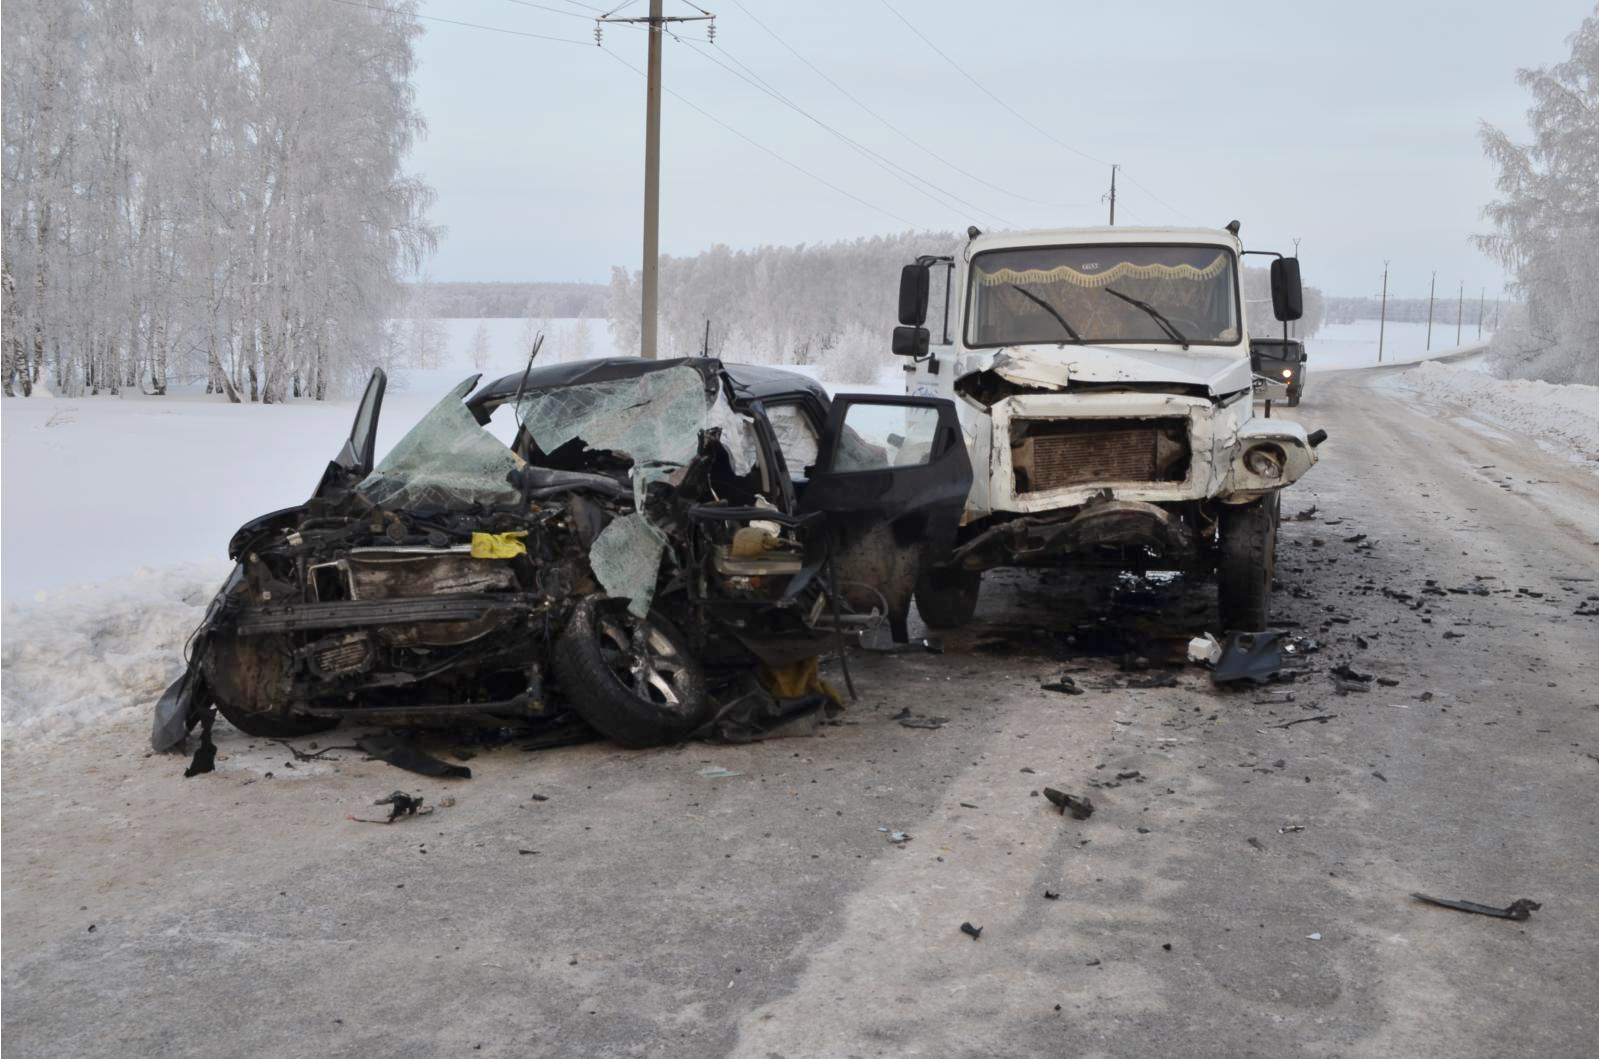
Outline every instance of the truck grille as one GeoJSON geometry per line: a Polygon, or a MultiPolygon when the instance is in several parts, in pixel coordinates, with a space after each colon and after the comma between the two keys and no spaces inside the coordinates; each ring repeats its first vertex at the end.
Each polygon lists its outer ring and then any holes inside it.
{"type": "Polygon", "coordinates": [[[1140,419],[1048,420],[1018,419],[1011,423],[1011,445],[1016,494],[1103,483],[1181,481],[1187,476],[1190,456],[1186,418],[1140,419]]]}

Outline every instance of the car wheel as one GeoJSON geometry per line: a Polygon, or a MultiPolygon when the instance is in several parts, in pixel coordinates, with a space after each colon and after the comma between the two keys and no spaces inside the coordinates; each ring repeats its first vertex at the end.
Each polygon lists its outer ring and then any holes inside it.
{"type": "Polygon", "coordinates": [[[269,714],[240,709],[230,705],[221,699],[216,699],[216,706],[225,719],[237,729],[247,735],[263,738],[279,739],[296,738],[329,730],[341,723],[336,719],[277,712],[269,714]]]}
{"type": "Polygon", "coordinates": [[[553,648],[552,662],[560,685],[576,712],[595,729],[617,743],[632,747],[654,746],[681,739],[707,721],[710,710],[704,676],[683,634],[655,610],[642,620],[628,611],[625,601],[590,596],[575,607],[567,626],[553,648]]]}
{"type": "Polygon", "coordinates": [[[1260,631],[1266,629],[1269,618],[1269,598],[1274,571],[1280,495],[1274,493],[1250,503],[1224,507],[1219,521],[1220,541],[1217,571],[1219,618],[1223,631],[1260,631]]]}
{"type": "Polygon", "coordinates": [[[925,624],[934,629],[954,629],[966,625],[974,616],[981,589],[981,572],[946,568],[925,571],[915,586],[914,598],[917,608],[925,624]]]}
{"type": "Polygon", "coordinates": [[[208,646],[204,669],[214,702],[224,718],[242,733],[261,738],[295,738],[328,730],[337,726],[338,720],[293,713],[273,703],[273,689],[281,686],[287,663],[284,653],[261,640],[224,635],[212,639],[208,646]]]}

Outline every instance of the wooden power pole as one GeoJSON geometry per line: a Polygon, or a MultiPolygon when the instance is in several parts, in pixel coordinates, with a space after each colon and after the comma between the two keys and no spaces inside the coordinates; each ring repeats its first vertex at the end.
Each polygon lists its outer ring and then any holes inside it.
{"type": "Polygon", "coordinates": [[[660,159],[661,39],[665,25],[672,22],[711,21],[715,17],[707,12],[692,16],[663,16],[663,0],[650,0],[650,11],[647,17],[621,18],[604,15],[597,19],[597,43],[600,23],[648,23],[647,94],[645,155],[643,256],[641,274],[641,325],[640,356],[645,359],[657,359],[657,310],[659,247],[659,181],[660,159]]]}
{"type": "Polygon", "coordinates": [[[1109,196],[1109,225],[1114,227],[1115,221],[1116,187],[1115,183],[1117,170],[1120,166],[1114,163],[1111,168],[1111,180],[1109,196]]]}
{"type": "Polygon", "coordinates": [[[1464,280],[1461,280],[1458,289],[1458,312],[1457,327],[1456,346],[1459,347],[1461,343],[1462,309],[1464,302],[1464,280]]]}
{"type": "Polygon", "coordinates": [[[1436,271],[1431,273],[1430,278],[1430,294],[1428,314],[1427,335],[1425,351],[1431,351],[1431,328],[1433,319],[1434,299],[1436,275],[1436,271]]]}
{"type": "Polygon", "coordinates": [[[1382,363],[1384,344],[1384,336],[1386,319],[1387,275],[1389,268],[1389,262],[1385,260],[1380,310],[1380,335],[1378,351],[1378,362],[1382,363]]]}

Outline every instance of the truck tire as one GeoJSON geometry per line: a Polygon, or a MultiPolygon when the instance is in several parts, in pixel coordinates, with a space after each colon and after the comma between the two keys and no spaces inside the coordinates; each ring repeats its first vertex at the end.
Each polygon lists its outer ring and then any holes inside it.
{"type": "Polygon", "coordinates": [[[643,621],[628,612],[625,601],[595,596],[582,600],[574,609],[567,626],[553,647],[552,664],[560,686],[576,712],[591,726],[617,744],[638,748],[660,745],[681,739],[707,721],[711,706],[706,691],[705,678],[683,634],[655,610],[643,621]]]}
{"type": "Polygon", "coordinates": [[[1269,600],[1275,565],[1275,554],[1279,512],[1279,494],[1273,494],[1244,505],[1229,505],[1224,508],[1219,521],[1220,539],[1217,570],[1219,619],[1223,631],[1261,631],[1267,628],[1270,613],[1269,600]]]}
{"type": "Polygon", "coordinates": [[[1301,396],[1301,390],[1297,388],[1288,391],[1287,405],[1290,407],[1299,407],[1301,396]]]}
{"type": "Polygon", "coordinates": [[[932,629],[955,629],[966,625],[974,616],[981,589],[981,572],[950,568],[926,570],[918,580],[914,592],[914,600],[924,623],[932,629]]]}

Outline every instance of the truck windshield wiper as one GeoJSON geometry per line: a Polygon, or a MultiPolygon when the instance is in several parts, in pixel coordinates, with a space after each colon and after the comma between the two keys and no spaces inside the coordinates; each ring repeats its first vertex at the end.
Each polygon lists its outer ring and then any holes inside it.
{"type": "Polygon", "coordinates": [[[1083,340],[1079,335],[1054,307],[1036,295],[1015,283],[1010,283],[1011,287],[1047,311],[1065,330],[1074,342],[1081,344],[1083,340]]]}
{"type": "Polygon", "coordinates": [[[1170,338],[1180,343],[1185,351],[1189,348],[1189,342],[1165,316],[1148,303],[1124,294],[1109,287],[1101,288],[1106,292],[1142,310],[1152,317],[1170,338]]]}

